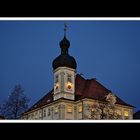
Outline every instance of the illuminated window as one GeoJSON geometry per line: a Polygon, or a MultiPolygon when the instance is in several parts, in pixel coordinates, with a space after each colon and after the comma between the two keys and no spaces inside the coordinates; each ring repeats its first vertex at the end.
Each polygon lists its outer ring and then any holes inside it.
{"type": "Polygon", "coordinates": [[[68,113],[72,113],[72,106],[70,105],[67,106],[67,111],[68,113]]]}
{"type": "Polygon", "coordinates": [[[46,108],[43,112],[43,116],[46,117],[46,108]]]}
{"type": "Polygon", "coordinates": [[[124,118],[127,119],[129,118],[129,112],[128,111],[124,111],[124,118]]]}
{"type": "Polygon", "coordinates": [[[72,77],[69,73],[67,76],[67,82],[73,83],[72,82],[72,77]]]}
{"type": "Polygon", "coordinates": [[[82,106],[79,106],[78,108],[78,112],[81,113],[82,111],[82,106]]]}

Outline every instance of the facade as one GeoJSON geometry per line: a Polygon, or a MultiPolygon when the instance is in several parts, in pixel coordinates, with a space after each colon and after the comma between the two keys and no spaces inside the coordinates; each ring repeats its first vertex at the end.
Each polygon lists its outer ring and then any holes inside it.
{"type": "Polygon", "coordinates": [[[33,120],[72,120],[95,119],[133,119],[133,106],[126,103],[121,99],[115,95],[108,89],[98,82],[95,78],[91,79],[86,79],[81,75],[76,73],[77,64],[75,59],[73,58],[75,57],[70,56],[68,50],[69,52],[70,43],[68,39],[67,40],[66,35],[64,35],[64,38],[60,42],[61,54],[57,57],[54,60],[52,64],[53,68],[54,76],[54,88],[37,102],[22,115],[22,119],[33,120]]]}

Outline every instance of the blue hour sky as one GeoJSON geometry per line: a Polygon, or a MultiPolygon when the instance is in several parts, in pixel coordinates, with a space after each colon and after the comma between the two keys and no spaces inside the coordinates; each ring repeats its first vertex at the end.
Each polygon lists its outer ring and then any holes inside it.
{"type": "MultiPolygon", "coordinates": [[[[140,110],[140,20],[134,21],[105,21],[89,20],[83,21],[67,20],[68,29],[67,33],[67,37],[70,41],[71,45],[69,49],[69,53],[76,59],[77,63],[77,73],[82,73],[86,79],[96,78],[99,82],[109,89],[115,94],[121,98],[126,102],[136,107],[134,111],[140,110]]],[[[0,103],[6,99],[16,84],[21,84],[21,85],[25,91],[24,93],[30,98],[30,105],[34,104],[37,101],[49,91],[53,88],[53,74],[52,63],[53,59],[59,55],[60,53],[59,43],[63,37],[64,21],[58,21],[60,20],[53,21],[49,20],[39,21],[12,21],[0,20],[0,103]]]]}

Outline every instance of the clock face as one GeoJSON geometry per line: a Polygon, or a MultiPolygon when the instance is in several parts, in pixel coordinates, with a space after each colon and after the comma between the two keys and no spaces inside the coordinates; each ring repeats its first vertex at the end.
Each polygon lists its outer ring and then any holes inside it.
{"type": "Polygon", "coordinates": [[[73,83],[69,82],[67,84],[67,90],[72,90],[72,84],[73,83]]]}
{"type": "Polygon", "coordinates": [[[55,89],[57,90],[58,89],[58,85],[56,85],[55,89]]]}
{"type": "Polygon", "coordinates": [[[59,87],[59,83],[56,83],[54,88],[56,93],[57,92],[58,92],[59,87]]]}
{"type": "Polygon", "coordinates": [[[71,85],[68,85],[68,89],[70,90],[72,88],[71,85]]]}

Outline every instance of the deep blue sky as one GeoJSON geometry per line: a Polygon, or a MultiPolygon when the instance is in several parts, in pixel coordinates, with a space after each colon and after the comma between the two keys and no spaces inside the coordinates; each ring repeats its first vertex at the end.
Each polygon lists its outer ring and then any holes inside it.
{"type": "MultiPolygon", "coordinates": [[[[77,73],[83,73],[86,79],[94,78],[121,98],[126,102],[135,106],[137,108],[134,110],[140,110],[140,21],[92,21],[67,21],[68,26],[67,37],[70,41],[71,45],[69,51],[70,55],[74,56],[76,60],[78,65],[77,69],[77,73]]],[[[30,105],[32,105],[37,101],[49,91],[53,88],[53,75],[52,62],[54,58],[60,54],[59,43],[63,37],[63,33],[64,23],[63,21],[0,21],[0,102],[6,99],[16,84],[21,84],[24,90],[26,95],[31,98],[30,105]]]]}

